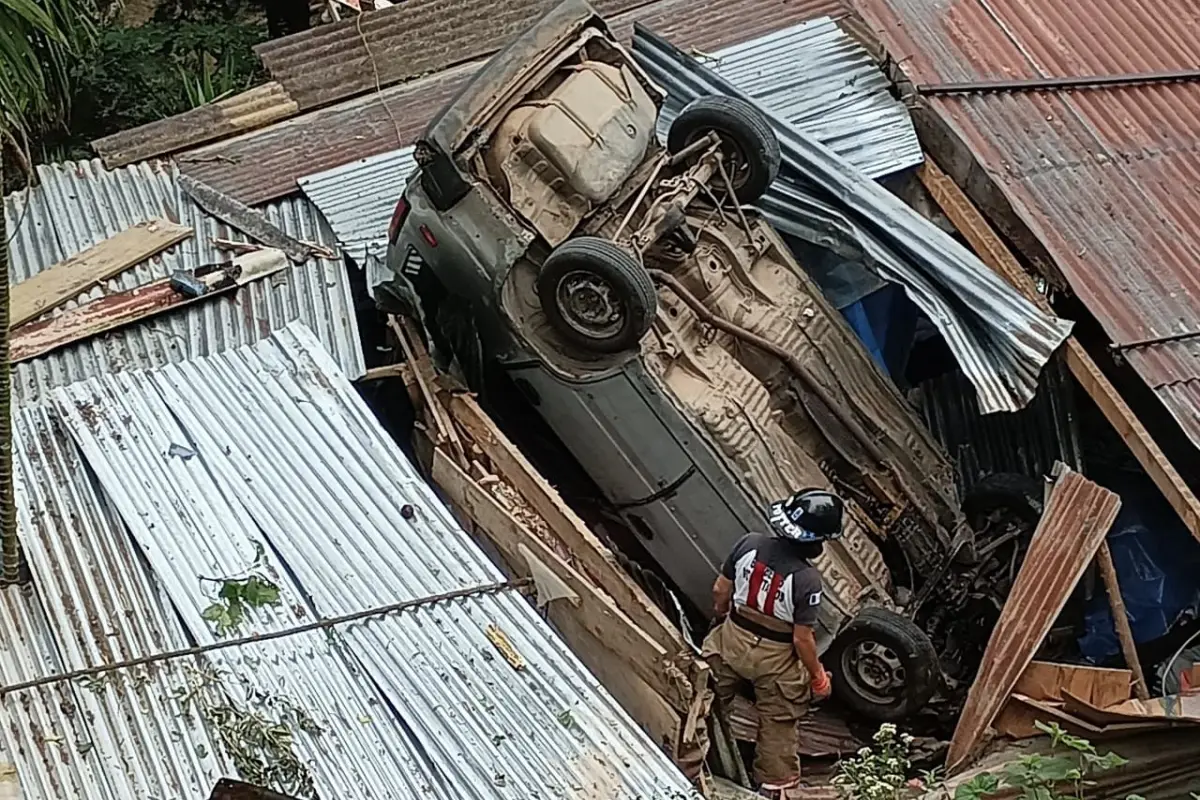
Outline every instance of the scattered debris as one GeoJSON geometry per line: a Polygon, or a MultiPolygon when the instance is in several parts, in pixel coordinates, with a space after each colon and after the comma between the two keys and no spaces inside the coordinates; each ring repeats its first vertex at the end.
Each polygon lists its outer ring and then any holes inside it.
{"type": "Polygon", "coordinates": [[[248,283],[276,273],[289,265],[282,252],[275,249],[266,249],[236,257],[231,263],[201,267],[183,278],[178,275],[152,282],[128,291],[110,294],[46,320],[26,324],[12,333],[11,360],[17,363],[45,355],[74,342],[94,337],[134,323],[146,320],[205,299],[229,293],[248,283]]]}
{"type": "Polygon", "coordinates": [[[489,624],[485,630],[485,635],[512,667],[517,670],[523,670],[526,666],[524,659],[512,644],[506,635],[495,624],[489,624]]]}
{"type": "Polygon", "coordinates": [[[17,328],[41,314],[77,297],[92,287],[112,278],[191,236],[193,229],[162,219],[154,219],[133,226],[11,287],[10,312],[10,327],[17,328]]]}
{"type": "Polygon", "coordinates": [[[236,631],[244,620],[248,609],[260,608],[277,605],[280,601],[280,587],[266,575],[266,564],[265,549],[261,542],[255,542],[256,553],[254,561],[243,575],[216,579],[210,578],[203,579],[220,585],[216,600],[202,612],[202,617],[214,625],[217,635],[224,636],[236,631]]]}

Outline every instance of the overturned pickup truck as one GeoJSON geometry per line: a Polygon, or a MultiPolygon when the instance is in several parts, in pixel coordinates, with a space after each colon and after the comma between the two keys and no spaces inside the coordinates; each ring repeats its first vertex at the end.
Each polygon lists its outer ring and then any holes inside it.
{"type": "Polygon", "coordinates": [[[433,121],[415,148],[418,167],[396,209],[390,232],[391,295],[408,295],[416,284],[426,320],[437,320],[439,303],[467,306],[488,358],[503,365],[663,571],[701,613],[709,613],[715,571],[733,543],[748,530],[765,530],[767,504],[803,487],[830,487],[845,498],[850,512],[845,537],[828,547],[821,563],[827,601],[818,637],[840,696],[849,706],[874,719],[899,720],[925,705],[940,684],[936,624],[923,614],[958,563],[972,559],[974,534],[963,519],[949,461],[776,233],[752,207],[779,171],[780,148],[770,125],[750,104],[730,97],[703,97],[675,118],[664,148],[654,134],[664,96],[584,1],[566,0],[494,58],[433,121]]]}

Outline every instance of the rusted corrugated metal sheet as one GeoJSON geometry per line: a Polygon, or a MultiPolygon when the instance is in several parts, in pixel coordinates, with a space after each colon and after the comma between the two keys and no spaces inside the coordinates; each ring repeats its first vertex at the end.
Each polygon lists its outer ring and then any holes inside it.
{"type": "MultiPolygon", "coordinates": [[[[388,86],[486,56],[500,49],[561,0],[512,0],[503,4],[489,0],[408,0],[392,7],[264,43],[255,49],[274,79],[282,83],[303,109],[316,108],[375,90],[377,85],[388,86]]],[[[593,5],[601,15],[617,14],[635,7],[645,0],[594,0],[593,5]]]]}
{"type": "Polygon", "coordinates": [[[194,150],[177,159],[180,171],[251,206],[300,191],[296,179],[411,144],[435,112],[445,104],[479,66],[478,62],[395,87],[274,125],[259,132],[194,150]]]}
{"type": "Polygon", "coordinates": [[[94,141],[90,144],[110,169],[169,154],[255,129],[289,117],[298,112],[298,105],[279,83],[269,82],[221,101],[205,105],[171,117],[124,131],[94,141]]]}
{"type": "MultiPolygon", "coordinates": [[[[1124,350],[1126,358],[1200,447],[1200,209],[1195,188],[1200,182],[1200,82],[1148,86],[937,96],[926,101],[972,152],[1008,205],[1053,258],[1053,265],[1117,345],[1183,335],[1182,341],[1153,343],[1124,350]]],[[[965,81],[1128,74],[1195,68],[1200,61],[1200,6],[1186,0],[1066,0],[1039,4],[1010,0],[855,0],[860,11],[913,83],[924,85],[965,81]]]]}
{"type": "Polygon", "coordinates": [[[1064,467],[1064,473],[1058,478],[1008,598],[993,632],[958,722],[947,758],[947,769],[953,771],[961,767],[976,751],[984,733],[998,714],[1108,532],[1122,504],[1117,495],[1064,467]]]}
{"type": "MultiPolygon", "coordinates": [[[[299,178],[412,144],[430,119],[483,62],[479,59],[465,64],[472,47],[455,42],[457,67],[421,77],[377,92],[369,63],[360,79],[369,82],[368,95],[291,119],[254,133],[187,152],[179,158],[180,170],[252,206],[295,192],[299,178]]],[[[684,49],[712,50],[738,43],[820,16],[845,12],[840,0],[804,0],[765,3],[761,0],[695,0],[685,4],[678,0],[662,0],[613,16],[609,23],[622,40],[629,41],[635,21],[643,21],[684,49]]],[[[340,72],[323,75],[323,48],[346,48],[334,34],[344,28],[332,24],[304,34],[313,58],[298,58],[296,70],[331,83],[340,72]],[[327,29],[333,38],[327,43],[316,35],[327,29]]],[[[380,73],[401,68],[389,66],[392,61],[404,61],[427,34],[421,33],[406,44],[371,45],[380,73]]],[[[411,0],[402,6],[363,16],[364,30],[372,20],[413,4],[411,0]]],[[[596,5],[604,13],[635,4],[618,0],[596,5]]],[[[307,90],[276,75],[297,98],[307,90]]],[[[331,98],[348,88],[321,89],[331,98]]],[[[290,37],[271,42],[271,46],[301,41],[290,37]]],[[[265,62],[274,56],[269,48],[259,52],[265,62]]],[[[362,48],[352,22],[349,31],[362,48]]],[[[339,57],[352,58],[340,50],[339,57]]],[[[510,35],[494,46],[505,44],[510,35]]]]}

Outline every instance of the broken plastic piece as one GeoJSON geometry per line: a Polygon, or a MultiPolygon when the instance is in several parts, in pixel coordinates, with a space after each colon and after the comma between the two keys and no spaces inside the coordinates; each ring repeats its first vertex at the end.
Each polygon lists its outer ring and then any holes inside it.
{"type": "Polygon", "coordinates": [[[525,561],[528,567],[536,589],[536,607],[542,609],[555,600],[566,599],[577,607],[581,601],[577,593],[573,590],[549,567],[535,556],[526,544],[520,544],[517,551],[525,561]]]}
{"type": "Polygon", "coordinates": [[[187,271],[177,270],[170,275],[170,284],[173,290],[186,297],[191,298],[201,297],[209,291],[209,286],[198,278],[192,273],[187,271]]]}

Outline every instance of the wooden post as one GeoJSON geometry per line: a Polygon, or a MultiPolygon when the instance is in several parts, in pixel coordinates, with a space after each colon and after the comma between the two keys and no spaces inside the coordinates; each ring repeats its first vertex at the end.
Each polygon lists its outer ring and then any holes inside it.
{"type": "Polygon", "coordinates": [[[1141,700],[1146,700],[1150,697],[1144,673],[1136,649],[1126,610],[1120,590],[1114,563],[1108,543],[1104,541],[1096,554],[1096,562],[1105,586],[1120,646],[1128,668],[1133,673],[1135,696],[1141,700]]]}

